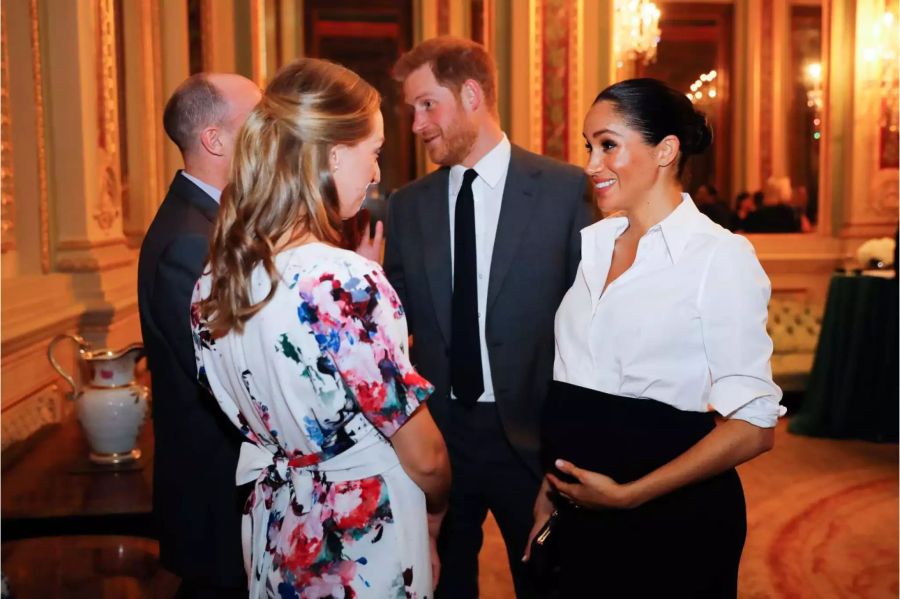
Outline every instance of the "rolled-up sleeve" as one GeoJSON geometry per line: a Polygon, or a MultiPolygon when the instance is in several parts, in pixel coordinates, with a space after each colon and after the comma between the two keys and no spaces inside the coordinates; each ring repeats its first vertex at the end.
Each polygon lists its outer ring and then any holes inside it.
{"type": "Polygon", "coordinates": [[[783,392],[773,383],[770,362],[773,344],[766,331],[767,307],[771,292],[770,283],[757,258],[750,242],[741,236],[731,235],[720,239],[711,258],[698,300],[704,345],[709,366],[711,387],[708,401],[712,408],[727,418],[737,418],[765,428],[773,427],[785,410],[780,404],[783,392]]]}

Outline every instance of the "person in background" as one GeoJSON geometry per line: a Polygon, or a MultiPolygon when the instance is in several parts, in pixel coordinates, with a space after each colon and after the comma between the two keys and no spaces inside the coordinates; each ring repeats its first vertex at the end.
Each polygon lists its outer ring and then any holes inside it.
{"type": "Polygon", "coordinates": [[[744,227],[744,223],[748,216],[757,209],[757,204],[753,196],[748,192],[744,191],[737,195],[735,203],[736,209],[732,217],[732,231],[743,231],[744,227]]]}
{"type": "Polygon", "coordinates": [[[244,435],[236,476],[237,483],[253,483],[241,532],[251,597],[371,597],[431,597],[439,572],[435,542],[447,503],[450,469],[445,445],[425,403],[434,388],[409,363],[405,309],[377,263],[342,247],[341,222],[356,215],[370,186],[380,182],[378,158],[384,139],[380,94],[350,69],[325,61],[306,57],[283,67],[270,81],[260,103],[251,113],[237,141],[230,183],[211,240],[208,266],[197,285],[191,315],[198,377],[212,392],[234,429],[244,435]]]}
{"type": "Polygon", "coordinates": [[[763,206],[765,197],[765,192],[761,190],[757,190],[752,194],[753,202],[755,206],[755,209],[759,209],[763,206]]]}
{"type": "Polygon", "coordinates": [[[531,510],[540,481],[538,458],[539,413],[553,369],[552,319],[560,300],[574,278],[580,254],[580,230],[595,220],[586,178],[577,168],[532,153],[511,144],[498,123],[496,66],[484,47],[469,40],[445,37],[426,40],[399,59],[393,75],[402,82],[406,103],[413,109],[413,131],[423,143],[430,159],[442,168],[396,191],[390,197],[384,267],[410,317],[413,361],[437,388],[429,404],[448,443],[453,471],[450,507],[439,541],[443,571],[438,597],[465,599],[478,597],[478,555],[482,542],[482,525],[490,509],[504,538],[517,595],[524,598],[534,594],[521,560],[532,519],[531,510]]]}
{"type": "Polygon", "coordinates": [[[799,219],[795,211],[790,204],[791,200],[791,191],[790,180],[786,177],[770,177],[765,188],[762,206],[748,216],[744,223],[744,232],[749,233],[778,233],[799,232],[801,228],[799,219]]]}
{"type": "Polygon", "coordinates": [[[808,211],[809,199],[806,187],[801,185],[792,190],[791,199],[791,204],[796,213],[796,217],[799,223],[800,231],[805,233],[813,231],[813,228],[808,217],[808,211]]]}
{"type": "Polygon", "coordinates": [[[556,313],[554,380],[542,420],[546,477],[536,502],[533,535],[548,521],[555,506],[559,513],[554,532],[560,552],[560,596],[736,598],[738,567],[746,533],[746,514],[742,486],[734,467],[772,448],[782,392],[771,380],[772,343],[765,328],[770,285],[749,241],[718,226],[698,211],[680,181],[688,158],[706,150],[713,137],[708,124],[683,93],[651,78],[618,82],[600,93],[585,118],[583,132],[590,154],[584,171],[592,178],[600,210],[616,214],[582,231],[582,258],[579,273],[556,313]]]}
{"type": "Polygon", "coordinates": [[[177,597],[246,597],[246,579],[243,572],[240,539],[241,510],[244,493],[233,484],[241,438],[220,411],[214,399],[197,383],[189,317],[191,294],[208,250],[208,237],[219,208],[220,195],[227,182],[235,140],[248,114],[260,99],[259,88],[248,79],[234,74],[198,73],[176,88],[162,114],[165,131],[181,152],[185,168],[175,174],[167,194],[149,228],[141,246],[138,269],[138,299],[142,336],[152,377],[154,446],[153,503],[162,564],[183,579],[177,597]]]}
{"type": "Polygon", "coordinates": [[[714,222],[727,229],[731,229],[731,212],[728,206],[719,199],[717,189],[712,185],[708,184],[704,184],[699,186],[694,197],[694,201],[701,213],[707,216],[714,222]]]}

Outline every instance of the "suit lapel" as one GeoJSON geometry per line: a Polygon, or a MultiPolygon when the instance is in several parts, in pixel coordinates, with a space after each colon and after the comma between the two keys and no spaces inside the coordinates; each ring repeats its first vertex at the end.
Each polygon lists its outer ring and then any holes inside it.
{"type": "Polygon", "coordinates": [[[516,255],[516,251],[524,235],[525,230],[531,218],[537,200],[536,179],[540,172],[539,169],[530,168],[525,152],[516,146],[513,146],[503,195],[500,215],[492,255],[488,292],[487,309],[490,310],[502,287],[503,282],[516,255]]]}
{"type": "Polygon", "coordinates": [[[449,169],[445,168],[436,172],[432,177],[421,201],[417,202],[420,231],[422,241],[425,267],[433,304],[439,325],[446,344],[450,345],[451,333],[452,269],[450,252],[448,188],[449,182],[449,169]]]}

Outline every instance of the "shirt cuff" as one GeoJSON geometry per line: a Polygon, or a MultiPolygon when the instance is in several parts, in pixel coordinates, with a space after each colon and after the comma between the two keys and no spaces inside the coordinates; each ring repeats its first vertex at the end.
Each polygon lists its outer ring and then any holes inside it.
{"type": "Polygon", "coordinates": [[[709,404],[724,417],[741,419],[764,428],[774,427],[777,419],[785,414],[786,409],[779,405],[782,395],[781,390],[772,382],[748,376],[730,376],[721,378],[712,385],[709,398],[709,404]]]}
{"type": "Polygon", "coordinates": [[[779,417],[784,415],[786,411],[785,407],[773,402],[770,398],[757,398],[739,408],[726,417],[730,419],[738,419],[746,421],[761,428],[771,428],[775,426],[779,417]]]}

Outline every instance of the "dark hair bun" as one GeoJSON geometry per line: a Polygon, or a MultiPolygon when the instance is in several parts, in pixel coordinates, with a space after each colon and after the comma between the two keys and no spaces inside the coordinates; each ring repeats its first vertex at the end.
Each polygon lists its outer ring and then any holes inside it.
{"type": "Polygon", "coordinates": [[[639,78],[621,81],[608,87],[597,96],[595,102],[607,101],[612,103],[619,114],[623,116],[628,126],[640,133],[647,144],[655,145],[668,135],[674,135],[680,140],[681,154],[677,166],[677,175],[681,175],[688,157],[704,152],[713,141],[713,133],[704,114],[698,111],[683,92],[670,87],[660,80],[649,78],[639,78]]]}
{"type": "Polygon", "coordinates": [[[686,155],[694,155],[702,153],[710,146],[713,140],[713,132],[704,113],[695,110],[694,115],[693,122],[689,123],[683,139],[682,150],[686,155]]]}

